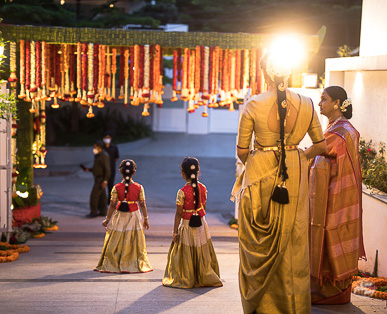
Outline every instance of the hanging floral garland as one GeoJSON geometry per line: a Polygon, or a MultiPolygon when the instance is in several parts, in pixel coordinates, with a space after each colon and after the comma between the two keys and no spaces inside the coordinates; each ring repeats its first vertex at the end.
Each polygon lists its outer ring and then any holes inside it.
{"type": "Polygon", "coordinates": [[[46,91],[47,77],[47,47],[46,42],[42,41],[41,44],[41,100],[44,101],[47,99],[46,91]]]}
{"type": "Polygon", "coordinates": [[[134,66],[135,68],[134,59],[134,48],[132,45],[129,50],[129,57],[130,63],[129,72],[129,76],[130,94],[129,99],[133,100],[134,96],[134,66]]]}
{"type": "Polygon", "coordinates": [[[125,53],[124,47],[120,47],[120,68],[119,85],[120,93],[118,97],[118,99],[124,99],[125,95],[124,94],[124,63],[125,65],[124,58],[124,51],[125,53]]]}
{"type": "Polygon", "coordinates": [[[128,97],[129,71],[129,49],[125,49],[124,54],[124,76],[125,80],[124,97],[124,106],[128,107],[128,97]]]}
{"type": "Polygon", "coordinates": [[[264,83],[263,75],[260,69],[260,60],[262,56],[262,54],[261,50],[257,49],[256,52],[256,87],[255,94],[257,94],[261,93],[264,89],[263,87],[264,83]]]}
{"type": "Polygon", "coordinates": [[[115,79],[117,70],[116,62],[117,56],[117,50],[118,49],[114,48],[112,50],[112,67],[111,71],[112,79],[112,89],[111,93],[112,97],[111,101],[113,101],[113,103],[116,99],[116,93],[115,89],[116,85],[115,79]]]}
{"type": "Polygon", "coordinates": [[[94,87],[94,44],[89,42],[88,46],[88,50],[87,54],[88,60],[87,69],[88,87],[88,91],[87,96],[88,100],[89,108],[87,115],[86,114],[87,118],[92,118],[95,116],[92,109],[92,105],[94,97],[94,91],[93,93],[94,87]]]}
{"type": "Polygon", "coordinates": [[[150,88],[149,90],[150,62],[150,49],[149,45],[144,45],[144,64],[143,69],[144,83],[141,96],[143,98],[144,104],[142,115],[145,116],[149,116],[149,112],[148,110],[149,106],[150,88]]]}
{"type": "Polygon", "coordinates": [[[7,79],[9,80],[11,89],[12,89],[16,88],[18,79],[17,80],[16,71],[16,43],[14,42],[10,42],[10,77],[7,79]]]}
{"type": "Polygon", "coordinates": [[[88,105],[87,96],[88,76],[88,48],[87,43],[83,43],[82,46],[82,99],[79,103],[83,106],[87,106],[88,105]]]}
{"type": "Polygon", "coordinates": [[[106,46],[106,62],[105,81],[106,95],[106,99],[107,101],[111,101],[112,100],[111,91],[111,85],[112,81],[111,72],[112,69],[110,68],[112,67],[111,62],[112,53],[110,53],[110,47],[108,46],[106,46]]]}
{"type": "Polygon", "coordinates": [[[133,60],[134,64],[133,73],[133,99],[131,102],[132,105],[137,106],[139,105],[138,92],[139,94],[138,88],[139,90],[139,77],[140,57],[140,48],[139,44],[134,46],[133,60]]]}
{"type": "Polygon", "coordinates": [[[76,77],[75,76],[75,62],[76,58],[75,51],[76,47],[74,45],[70,45],[69,50],[70,57],[69,60],[69,68],[70,88],[69,93],[71,96],[69,100],[69,101],[73,101],[75,100],[74,95],[76,95],[77,92],[75,88],[76,77]]]}
{"type": "Polygon", "coordinates": [[[25,61],[26,57],[25,46],[25,42],[24,40],[20,40],[20,85],[21,83],[20,93],[18,97],[21,98],[21,99],[26,97],[25,90],[25,78],[26,68],[25,61]]]}

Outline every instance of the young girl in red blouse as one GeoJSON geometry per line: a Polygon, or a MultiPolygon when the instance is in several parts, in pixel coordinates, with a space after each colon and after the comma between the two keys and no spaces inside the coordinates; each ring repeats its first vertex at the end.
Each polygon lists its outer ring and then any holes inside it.
{"type": "Polygon", "coordinates": [[[136,171],[136,165],[133,160],[127,159],[121,162],[119,170],[123,178],[122,182],[115,185],[111,192],[111,200],[106,219],[101,223],[107,230],[104,244],[101,256],[98,264],[95,270],[100,272],[129,273],[148,272],[153,270],[148,259],[146,249],[145,238],[143,228],[149,229],[149,224],[146,204],[144,190],[143,186],[133,181],[132,178],[136,171]],[[142,219],[139,206],[144,217],[142,219]]]}
{"type": "Polygon", "coordinates": [[[184,187],[178,191],[176,202],[177,207],[175,217],[172,243],[169,250],[167,264],[162,282],[164,286],[179,288],[188,288],[210,286],[219,287],[223,285],[220,279],[218,261],[212,243],[205,217],[205,211],[207,195],[206,187],[198,181],[199,167],[199,161],[193,157],[186,157],[181,164],[181,175],[187,182],[184,187]]]}

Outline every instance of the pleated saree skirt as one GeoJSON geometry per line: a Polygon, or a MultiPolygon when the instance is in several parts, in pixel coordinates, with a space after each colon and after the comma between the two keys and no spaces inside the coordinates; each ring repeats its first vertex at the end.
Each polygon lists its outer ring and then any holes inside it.
{"type": "Polygon", "coordinates": [[[219,266],[205,218],[203,216],[202,221],[202,226],[195,228],[189,227],[189,220],[182,219],[179,229],[180,238],[178,243],[172,242],[169,250],[166,268],[162,284],[166,286],[178,288],[211,287],[221,287],[222,283],[220,279],[219,266]]]}
{"type": "Polygon", "coordinates": [[[98,265],[94,270],[102,272],[123,273],[131,273],[148,272],[153,270],[147,256],[144,232],[143,232],[141,215],[138,210],[133,212],[124,212],[116,211],[106,233],[104,244],[100,259],[98,265]]]}

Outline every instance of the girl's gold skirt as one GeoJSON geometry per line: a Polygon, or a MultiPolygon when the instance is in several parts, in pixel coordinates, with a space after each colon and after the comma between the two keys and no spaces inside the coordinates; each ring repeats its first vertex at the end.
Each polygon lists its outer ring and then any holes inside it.
{"type": "Polygon", "coordinates": [[[207,287],[207,286],[218,287],[223,286],[220,278],[218,262],[213,246],[207,224],[203,216],[201,227],[193,228],[188,226],[189,220],[182,219],[179,228],[179,232],[180,236],[179,243],[172,242],[169,250],[167,264],[162,284],[165,286],[180,288],[207,287]]]}
{"type": "Polygon", "coordinates": [[[103,249],[99,262],[95,270],[102,272],[125,273],[129,273],[148,272],[153,270],[147,256],[144,232],[143,232],[141,215],[138,210],[133,212],[124,212],[116,211],[113,216],[110,224],[106,233],[103,249]]]}

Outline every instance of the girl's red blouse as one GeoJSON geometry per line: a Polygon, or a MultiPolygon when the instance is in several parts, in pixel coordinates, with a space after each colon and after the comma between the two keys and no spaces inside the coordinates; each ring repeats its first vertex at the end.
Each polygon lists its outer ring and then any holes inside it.
{"type": "MultiPolygon", "coordinates": [[[[194,212],[195,211],[194,196],[194,190],[191,185],[188,184],[179,190],[178,195],[176,202],[177,205],[183,205],[183,211],[182,218],[189,220],[194,212]],[[180,198],[179,196],[180,193],[180,198]]],[[[202,183],[198,182],[199,192],[199,196],[198,215],[201,217],[205,216],[205,207],[207,196],[207,191],[206,187],[202,183]]]]}
{"type": "MultiPolygon", "coordinates": [[[[142,185],[138,183],[134,182],[129,185],[129,191],[127,197],[127,199],[129,207],[129,211],[132,212],[138,210],[139,208],[137,201],[139,200],[139,196],[142,188],[142,185]]],[[[117,211],[121,203],[125,198],[125,184],[123,183],[119,183],[115,185],[115,186],[118,196],[118,202],[116,207],[117,211]]]]}

